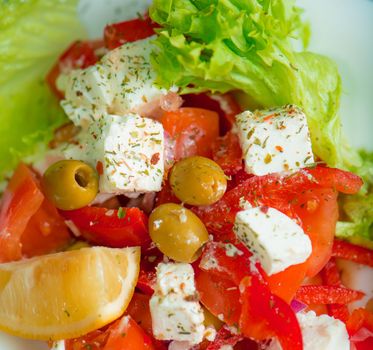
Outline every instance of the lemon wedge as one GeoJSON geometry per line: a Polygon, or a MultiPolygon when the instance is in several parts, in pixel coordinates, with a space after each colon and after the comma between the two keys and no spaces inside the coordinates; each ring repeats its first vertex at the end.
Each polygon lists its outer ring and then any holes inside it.
{"type": "Polygon", "coordinates": [[[22,261],[0,264],[0,329],[11,334],[26,338],[44,340],[56,340],[77,337],[99,328],[111,322],[121,316],[127,307],[132,297],[139,273],[140,253],[140,247],[117,249],[98,247],[92,247],[37,257],[22,261]]]}

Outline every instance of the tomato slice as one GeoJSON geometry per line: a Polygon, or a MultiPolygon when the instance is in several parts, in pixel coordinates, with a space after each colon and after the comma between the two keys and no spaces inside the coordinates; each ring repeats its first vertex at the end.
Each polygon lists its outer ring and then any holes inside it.
{"type": "Polygon", "coordinates": [[[109,247],[118,248],[133,246],[138,246],[147,247],[150,242],[150,237],[148,233],[147,222],[147,217],[139,208],[130,208],[110,209],[99,207],[85,207],[80,209],[68,211],[59,211],[65,219],[72,221],[74,225],[78,228],[82,236],[90,242],[99,245],[104,245],[109,247]]]}
{"type": "Polygon", "coordinates": [[[224,135],[231,129],[235,122],[235,116],[243,111],[235,99],[232,94],[228,93],[222,94],[211,94],[201,93],[199,94],[191,94],[183,95],[183,99],[184,101],[183,106],[185,107],[204,108],[218,113],[219,117],[220,135],[224,135]]]}
{"type": "Polygon", "coordinates": [[[242,162],[242,151],[239,143],[238,136],[232,132],[228,132],[226,135],[217,139],[213,146],[213,160],[220,165],[226,175],[234,175],[238,173],[243,167],[242,162]]]}
{"type": "Polygon", "coordinates": [[[94,64],[98,61],[98,57],[95,52],[95,50],[103,45],[101,41],[75,41],[64,51],[55,64],[48,73],[46,77],[46,81],[50,88],[57,98],[61,99],[65,98],[63,92],[58,89],[56,84],[57,80],[61,73],[67,73],[72,70],[78,68],[83,69],[88,67],[94,64]]]}
{"type": "Polygon", "coordinates": [[[155,24],[148,16],[144,16],[144,18],[138,18],[131,20],[108,25],[104,28],[104,37],[105,47],[112,50],[122,45],[127,42],[133,42],[139,40],[144,39],[151,36],[155,34],[154,27],[155,29],[155,24]]]}
{"type": "Polygon", "coordinates": [[[229,325],[238,325],[238,321],[240,316],[242,306],[239,301],[240,294],[237,285],[230,280],[220,276],[216,276],[207,271],[200,270],[196,270],[195,277],[196,286],[199,294],[201,303],[216,317],[222,319],[229,325]]]}
{"type": "Polygon", "coordinates": [[[212,157],[212,145],[218,136],[219,132],[219,122],[217,113],[209,110],[198,108],[181,108],[173,112],[165,112],[162,117],[161,121],[165,130],[175,142],[174,155],[176,161],[189,156],[198,155],[208,157],[212,157]]]}
{"type": "Polygon", "coordinates": [[[333,241],[335,233],[335,229],[338,218],[338,208],[337,197],[338,193],[332,189],[324,188],[318,189],[311,189],[299,194],[297,204],[295,210],[301,221],[304,231],[310,237],[312,245],[312,251],[311,255],[307,261],[307,275],[312,277],[322,270],[331,257],[333,241]]]}
{"type": "Polygon", "coordinates": [[[133,320],[137,322],[148,334],[152,334],[152,322],[149,305],[150,296],[143,294],[135,292],[128,307],[127,306],[126,314],[131,316],[133,320]]]}
{"type": "Polygon", "coordinates": [[[44,196],[41,190],[40,184],[35,173],[22,162],[15,171],[3,195],[0,216],[0,262],[4,262],[18,260],[25,256],[30,257],[51,252],[64,246],[69,242],[70,236],[66,227],[62,219],[55,208],[44,196]]]}
{"type": "Polygon", "coordinates": [[[128,349],[145,350],[155,350],[152,338],[146,334],[144,330],[129,316],[123,316],[123,317],[104,329],[94,331],[82,337],[68,340],[65,340],[65,346],[66,350],[114,350],[128,349]]]}
{"type": "Polygon", "coordinates": [[[240,290],[244,289],[241,294],[242,306],[242,311],[239,323],[239,327],[245,336],[258,340],[263,340],[275,336],[278,338],[283,350],[303,350],[303,344],[301,332],[298,322],[294,313],[287,303],[280,298],[270,293],[269,289],[261,282],[258,276],[253,275],[242,280],[240,286],[240,290]]]}

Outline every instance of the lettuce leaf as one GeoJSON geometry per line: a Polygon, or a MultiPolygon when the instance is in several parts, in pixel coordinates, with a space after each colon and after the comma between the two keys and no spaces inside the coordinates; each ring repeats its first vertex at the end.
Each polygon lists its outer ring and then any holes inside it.
{"type": "Polygon", "coordinates": [[[75,39],[85,35],[83,29],[78,21],[76,12],[77,0],[12,0],[14,1],[0,1],[0,148],[0,180],[6,175],[20,159],[33,153],[40,154],[41,144],[46,142],[50,137],[52,130],[64,120],[64,114],[57,101],[50,92],[44,81],[44,77],[62,51],[75,39]]]}
{"type": "Polygon", "coordinates": [[[150,9],[151,18],[164,28],[158,31],[159,35],[155,42],[158,48],[153,57],[153,64],[158,74],[158,83],[166,88],[176,84],[185,93],[189,92],[242,90],[245,97],[241,99],[248,108],[270,107],[291,103],[301,106],[307,115],[315,154],[332,166],[343,168],[360,165],[361,159],[356,152],[342,146],[345,142],[341,129],[340,119],[337,114],[341,91],[341,81],[336,64],[326,57],[308,52],[296,52],[293,46],[293,38],[308,32],[300,17],[301,12],[295,5],[295,1],[243,0],[198,1],[194,0],[155,0],[150,9]]]}

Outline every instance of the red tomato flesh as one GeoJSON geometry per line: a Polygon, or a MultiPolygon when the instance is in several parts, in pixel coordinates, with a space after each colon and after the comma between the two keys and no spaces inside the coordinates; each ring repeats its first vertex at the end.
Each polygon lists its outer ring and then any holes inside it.
{"type": "Polygon", "coordinates": [[[219,122],[217,113],[215,112],[199,108],[180,108],[179,110],[172,112],[165,112],[161,119],[164,129],[171,137],[175,143],[175,151],[174,156],[176,161],[191,156],[198,155],[211,158],[212,154],[212,145],[218,136],[219,132],[219,122]]]}
{"type": "Polygon", "coordinates": [[[44,196],[41,190],[39,181],[35,173],[22,162],[15,171],[3,195],[0,216],[0,262],[12,261],[21,259],[23,256],[30,257],[37,255],[49,253],[62,248],[67,245],[71,238],[63,221],[56,209],[44,196]]]}
{"type": "Polygon", "coordinates": [[[147,247],[150,242],[150,237],[148,233],[147,222],[147,217],[139,208],[121,208],[121,213],[116,209],[110,209],[99,207],[85,207],[80,209],[68,211],[60,211],[64,218],[73,222],[80,232],[82,237],[95,244],[116,248],[120,248],[132,246],[138,246],[147,247]]]}

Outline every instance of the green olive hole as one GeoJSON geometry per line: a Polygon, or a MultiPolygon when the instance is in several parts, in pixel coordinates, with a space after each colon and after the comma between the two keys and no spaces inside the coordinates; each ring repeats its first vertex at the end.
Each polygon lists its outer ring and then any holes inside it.
{"type": "Polygon", "coordinates": [[[83,170],[79,169],[75,174],[74,177],[77,184],[81,187],[86,188],[88,184],[87,175],[83,170]]]}

